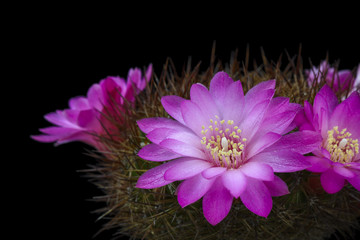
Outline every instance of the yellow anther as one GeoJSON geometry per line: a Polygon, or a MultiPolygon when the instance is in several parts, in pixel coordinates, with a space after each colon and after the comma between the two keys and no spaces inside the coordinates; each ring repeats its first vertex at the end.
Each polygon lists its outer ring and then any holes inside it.
{"type": "Polygon", "coordinates": [[[242,141],[245,142],[248,140],[245,138],[243,138],[242,141]]]}
{"type": "Polygon", "coordinates": [[[228,129],[227,127],[225,130],[226,133],[230,131],[229,127],[228,129]]]}
{"type": "Polygon", "coordinates": [[[240,127],[236,126],[235,125],[234,130],[236,130],[240,127]]]}
{"type": "Polygon", "coordinates": [[[202,129],[205,129],[205,127],[206,126],[202,125],[202,129]]]}
{"type": "Polygon", "coordinates": [[[216,126],[215,131],[219,131],[219,128],[217,127],[216,126]]]}
{"type": "Polygon", "coordinates": [[[241,138],[237,135],[233,135],[234,138],[241,138]]]}
{"type": "Polygon", "coordinates": [[[219,119],[219,116],[215,115],[215,118],[218,119],[219,119]]]}
{"type": "Polygon", "coordinates": [[[221,125],[224,124],[225,120],[221,120],[220,123],[221,125]]]}
{"type": "Polygon", "coordinates": [[[240,134],[242,132],[241,129],[238,129],[237,132],[238,133],[240,134]]]}

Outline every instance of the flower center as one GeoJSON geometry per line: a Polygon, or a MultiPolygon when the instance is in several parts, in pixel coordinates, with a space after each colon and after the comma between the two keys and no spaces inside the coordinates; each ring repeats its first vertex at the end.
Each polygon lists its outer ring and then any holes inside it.
{"type": "Polygon", "coordinates": [[[210,119],[210,124],[208,127],[202,126],[202,134],[203,136],[201,142],[204,146],[204,150],[208,158],[213,162],[215,166],[230,168],[237,168],[243,164],[244,160],[244,148],[246,144],[247,139],[241,137],[241,130],[238,126],[234,126],[234,120],[219,120],[219,116],[215,116],[215,120],[210,119]]]}
{"type": "Polygon", "coordinates": [[[359,153],[359,146],[358,139],[354,139],[350,138],[352,134],[348,132],[346,128],[341,130],[341,133],[338,129],[338,126],[335,126],[334,128],[328,131],[328,136],[327,141],[325,146],[327,150],[330,154],[331,155],[331,159],[333,162],[348,163],[353,161],[355,156],[359,153]]]}

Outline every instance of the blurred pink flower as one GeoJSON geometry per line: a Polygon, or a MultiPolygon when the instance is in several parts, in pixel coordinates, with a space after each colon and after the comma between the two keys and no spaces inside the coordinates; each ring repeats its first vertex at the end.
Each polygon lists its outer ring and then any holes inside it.
{"type": "Polygon", "coordinates": [[[273,172],[292,172],[302,170],[310,166],[304,159],[303,154],[313,151],[321,141],[312,130],[284,135],[295,127],[292,123],[295,116],[300,108],[298,104],[289,103],[289,99],[282,97],[273,98],[275,91],[275,80],[271,80],[260,83],[248,91],[244,97],[241,81],[233,81],[224,71],[215,75],[211,81],[209,90],[201,84],[193,84],[190,91],[190,101],[177,96],[166,96],[161,99],[163,107],[174,120],[167,118],[150,118],[139,120],[138,125],[152,143],[143,147],[138,154],[141,158],[151,161],[160,162],[172,160],[147,171],[139,178],[136,187],[148,189],[160,187],[179,180],[184,180],[177,189],[177,197],[179,203],[183,208],[202,198],[204,216],[210,224],[215,225],[224,219],[231,209],[233,198],[239,198],[248,209],[259,216],[267,217],[272,209],[272,196],[280,196],[288,193],[287,185],[273,172]]]}
{"type": "Polygon", "coordinates": [[[70,99],[69,104],[69,109],[61,110],[51,113],[45,115],[45,119],[56,126],[39,129],[44,134],[31,136],[35,140],[42,142],[56,142],[56,145],[74,141],[81,141],[101,150],[101,146],[96,139],[93,134],[100,135],[104,133],[104,127],[111,130],[111,123],[103,116],[114,113],[115,109],[121,110],[125,100],[133,104],[136,96],[145,88],[148,81],[150,80],[152,72],[152,65],[149,66],[144,77],[142,77],[141,70],[137,68],[129,70],[127,81],[119,77],[108,77],[100,81],[100,84],[93,84],[89,89],[86,97],[81,96],[70,99]]]}
{"type": "Polygon", "coordinates": [[[360,156],[359,151],[360,129],[360,96],[358,92],[354,92],[345,100],[339,104],[336,96],[329,86],[325,85],[317,94],[312,107],[306,100],[304,104],[304,110],[299,113],[296,118],[300,131],[314,131],[322,138],[322,142],[313,153],[316,156],[310,156],[306,159],[313,165],[306,170],[317,172],[321,173],[320,181],[324,189],[327,193],[335,193],[341,190],[347,181],[360,191],[360,156]]]}
{"type": "Polygon", "coordinates": [[[312,86],[316,80],[319,84],[322,79],[324,79],[327,84],[332,87],[335,92],[340,91],[338,90],[343,91],[347,89],[354,79],[350,70],[341,70],[337,72],[335,68],[331,68],[327,62],[323,61],[320,65],[320,67],[318,68],[314,67],[310,70],[306,70],[305,72],[307,76],[307,80],[309,85],[312,86]]]}

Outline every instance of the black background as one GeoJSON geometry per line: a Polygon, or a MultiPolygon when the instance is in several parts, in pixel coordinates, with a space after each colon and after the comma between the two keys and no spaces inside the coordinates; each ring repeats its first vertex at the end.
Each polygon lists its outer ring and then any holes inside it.
{"type": "MultiPolygon", "coordinates": [[[[293,56],[298,53],[299,44],[302,44],[304,63],[308,64],[308,58],[317,65],[329,52],[330,63],[340,59],[340,68],[354,69],[360,62],[360,53],[355,29],[350,26],[345,29],[340,26],[334,26],[327,29],[311,25],[286,29],[285,25],[280,27],[274,22],[269,24],[265,21],[251,28],[237,27],[226,28],[205,23],[206,28],[197,22],[189,27],[190,22],[181,22],[175,26],[166,19],[156,23],[145,21],[130,24],[135,16],[129,17],[114,18],[110,27],[107,23],[98,24],[99,15],[93,13],[94,20],[67,21],[66,15],[58,14],[54,21],[50,11],[44,16],[23,22],[8,39],[10,43],[4,47],[10,52],[7,64],[10,75],[4,82],[11,83],[9,87],[3,88],[3,95],[10,93],[11,97],[6,98],[5,107],[6,115],[5,120],[11,128],[4,125],[5,130],[11,130],[5,150],[10,152],[10,157],[6,157],[4,161],[13,165],[3,170],[12,174],[6,178],[8,187],[4,199],[10,200],[12,208],[9,223],[17,228],[12,233],[16,236],[24,234],[29,237],[49,239],[91,239],[105,221],[96,221],[98,215],[90,213],[103,205],[88,200],[103,194],[77,171],[85,168],[95,161],[84,155],[86,146],[80,143],[72,143],[55,147],[51,144],[38,143],[30,139],[29,135],[38,133],[38,128],[50,126],[43,118],[44,114],[60,109],[67,108],[68,99],[74,96],[85,95],[89,87],[107,76],[126,76],[129,68],[137,66],[143,68],[153,62],[155,72],[159,74],[167,57],[171,57],[180,69],[191,55],[194,64],[201,60],[204,69],[209,65],[212,44],[216,39],[216,55],[224,62],[229,62],[231,51],[239,48],[239,59],[244,59],[247,44],[249,44],[251,56],[260,62],[260,47],[264,48],[266,54],[269,59],[276,60],[285,49],[293,56]]],[[[96,239],[110,239],[112,231],[100,234],[96,239]]]]}

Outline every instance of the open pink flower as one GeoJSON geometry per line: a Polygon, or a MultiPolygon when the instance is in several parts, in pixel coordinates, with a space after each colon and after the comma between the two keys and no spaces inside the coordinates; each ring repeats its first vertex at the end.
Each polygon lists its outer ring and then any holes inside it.
{"type": "Polygon", "coordinates": [[[272,196],[280,196],[288,193],[287,185],[273,172],[290,172],[302,170],[309,166],[302,154],[310,152],[321,142],[312,131],[283,135],[295,127],[292,122],[300,107],[298,104],[289,103],[289,99],[281,97],[273,98],[275,90],[275,79],[263,82],[250,89],[244,97],[241,81],[233,81],[224,71],[215,75],[210,84],[210,90],[200,84],[193,84],[190,91],[190,101],[177,96],[166,96],[161,99],[162,104],[165,109],[175,120],[167,118],[150,118],[139,120],[138,125],[152,143],[143,147],[138,154],[143,159],[159,162],[172,160],[145,172],[139,179],[136,186],[140,188],[150,189],[160,187],[179,180],[184,180],[177,189],[177,196],[179,204],[184,207],[202,198],[204,217],[214,226],[227,216],[232,205],[233,198],[240,198],[244,205],[251,211],[260,216],[267,217],[272,208],[272,196]]]}
{"type": "Polygon", "coordinates": [[[332,87],[335,92],[340,91],[338,90],[343,91],[347,89],[354,79],[350,70],[341,70],[337,72],[335,68],[331,68],[327,62],[323,61],[320,65],[320,67],[319,68],[313,67],[313,69],[309,70],[306,71],[307,76],[307,80],[310,86],[312,86],[315,79],[319,84],[321,80],[324,77],[327,84],[332,87]]]}
{"type": "Polygon", "coordinates": [[[86,98],[81,96],[70,99],[69,104],[69,109],[61,110],[51,113],[45,115],[45,119],[57,126],[40,129],[43,135],[30,136],[35,140],[42,142],[56,142],[57,145],[73,141],[81,141],[100,149],[101,147],[92,134],[96,134],[101,135],[104,131],[104,124],[107,129],[111,127],[111,123],[104,118],[104,114],[108,115],[114,112],[116,108],[119,111],[124,103],[124,99],[131,103],[135,101],[135,96],[144,89],[152,74],[152,65],[149,65],[144,78],[142,75],[141,70],[137,68],[129,70],[127,81],[119,77],[108,77],[100,81],[100,83],[92,85],[88,91],[86,98]]]}
{"type": "Polygon", "coordinates": [[[329,193],[335,193],[341,190],[347,181],[360,191],[360,156],[359,151],[360,129],[360,96],[358,92],[354,92],[345,100],[339,104],[336,96],[329,86],[325,85],[317,94],[314,100],[314,104],[312,107],[306,100],[304,104],[304,111],[299,113],[296,119],[300,130],[310,130],[318,133],[322,140],[317,149],[312,153],[316,156],[311,156],[306,159],[313,165],[306,170],[317,172],[321,173],[321,183],[325,191],[329,193]]]}

